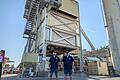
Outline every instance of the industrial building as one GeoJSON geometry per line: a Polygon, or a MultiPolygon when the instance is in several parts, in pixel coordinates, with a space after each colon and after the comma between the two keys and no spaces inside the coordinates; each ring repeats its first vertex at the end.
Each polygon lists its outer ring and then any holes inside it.
{"type": "Polygon", "coordinates": [[[86,60],[85,58],[87,65],[86,64],[85,68],[87,71],[86,72],[91,75],[109,75],[107,63],[107,61],[101,58],[95,57],[86,57],[86,60]]]}
{"type": "Polygon", "coordinates": [[[58,56],[59,55],[63,54],[66,52],[71,52],[71,50],[73,54],[79,54],[80,46],[80,35],[79,10],[79,6],[77,1],[75,0],[26,0],[25,10],[24,17],[27,21],[23,37],[26,38],[27,38],[27,44],[26,44],[22,59],[21,63],[23,66],[23,68],[27,68],[28,67],[33,66],[34,70],[36,69],[37,63],[40,63],[40,71],[45,71],[47,67],[46,68],[47,56],[48,58],[51,54],[51,51],[56,51],[58,56]],[[68,7],[72,5],[72,9],[68,7]]]}
{"type": "MultiPolygon", "coordinates": [[[[80,61],[80,70],[84,70],[82,69],[83,63],[83,59],[81,38],[81,34],[83,34],[83,35],[94,52],[95,48],[84,31],[80,25],[79,6],[77,0],[26,0],[25,8],[24,17],[27,21],[26,24],[23,37],[27,39],[27,41],[22,58],[21,62],[23,70],[26,68],[33,67],[34,71],[36,70],[36,67],[39,62],[40,70],[41,71],[46,71],[48,63],[47,62],[50,55],[53,50],[60,56],[66,52],[72,52],[72,54],[76,55],[79,57],[80,61]],[[69,7],[71,6],[72,8],[69,7]]],[[[120,71],[120,64],[119,66],[120,60],[120,42],[119,33],[120,25],[119,27],[120,19],[120,0],[101,0],[105,25],[106,28],[108,33],[109,41],[110,52],[112,55],[112,59],[114,68],[116,71],[120,71]]],[[[106,74],[108,74],[107,71],[106,74]]]]}
{"type": "Polygon", "coordinates": [[[119,38],[120,30],[120,0],[101,0],[103,9],[104,20],[106,29],[107,30],[107,34],[109,39],[109,45],[112,56],[112,61],[115,71],[116,71],[120,72],[120,64],[119,66],[120,62],[120,36],[119,38]]]}

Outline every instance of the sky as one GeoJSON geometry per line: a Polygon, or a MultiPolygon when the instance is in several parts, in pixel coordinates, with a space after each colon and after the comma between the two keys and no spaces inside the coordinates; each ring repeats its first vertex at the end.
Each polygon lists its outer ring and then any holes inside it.
{"type": "MultiPolygon", "coordinates": [[[[84,30],[91,41],[95,47],[97,49],[99,49],[100,48],[108,45],[108,41],[106,33],[106,30],[104,26],[103,16],[101,6],[100,0],[77,0],[79,1],[80,11],[80,22],[81,26],[84,30]]],[[[83,49],[91,50],[90,46],[88,44],[84,38],[83,36],[82,38],[82,43],[83,49]]]]}
{"type": "MultiPolygon", "coordinates": [[[[25,2],[27,0],[0,0],[0,50],[2,49],[6,51],[6,56],[10,57],[10,61],[11,60],[15,61],[15,66],[16,66],[20,63],[24,49],[26,43],[26,39],[23,38],[23,34],[26,21],[23,17],[24,12],[24,8],[25,2]]],[[[107,37],[106,36],[106,32],[104,27],[102,15],[100,3],[100,0],[78,0],[80,7],[80,23],[82,27],[88,36],[95,47],[97,49],[101,48],[99,47],[103,47],[107,45],[108,45],[107,37]]],[[[82,43],[83,49],[91,50],[90,46],[88,44],[84,38],[83,36],[82,38],[82,43]]]]}

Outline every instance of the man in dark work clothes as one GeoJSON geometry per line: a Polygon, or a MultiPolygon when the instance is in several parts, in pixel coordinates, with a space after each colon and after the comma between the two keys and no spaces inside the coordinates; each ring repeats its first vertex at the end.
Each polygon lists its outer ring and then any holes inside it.
{"type": "Polygon", "coordinates": [[[56,55],[58,53],[53,52],[52,56],[51,56],[49,61],[50,63],[50,80],[52,80],[52,76],[55,71],[56,80],[58,80],[58,64],[60,61],[59,57],[56,55]]]}
{"type": "Polygon", "coordinates": [[[71,77],[72,73],[72,67],[74,60],[72,56],[71,57],[70,53],[67,53],[67,55],[63,56],[63,61],[62,59],[64,66],[64,72],[65,78],[63,79],[67,80],[67,73],[69,75],[70,79],[71,80],[72,80],[72,75],[71,77]]]}

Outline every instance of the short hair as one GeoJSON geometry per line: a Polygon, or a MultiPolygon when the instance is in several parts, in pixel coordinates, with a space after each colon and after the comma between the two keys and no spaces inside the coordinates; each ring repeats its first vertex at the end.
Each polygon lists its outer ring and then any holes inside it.
{"type": "Polygon", "coordinates": [[[56,51],[52,50],[51,53],[52,54],[56,51]]]}
{"type": "Polygon", "coordinates": [[[71,54],[71,52],[67,52],[70,54],[71,54]]]}

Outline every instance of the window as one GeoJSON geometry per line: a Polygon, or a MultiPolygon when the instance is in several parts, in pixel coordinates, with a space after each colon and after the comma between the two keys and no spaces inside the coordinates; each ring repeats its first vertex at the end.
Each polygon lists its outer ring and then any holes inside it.
{"type": "Polygon", "coordinates": [[[101,63],[99,61],[99,67],[101,67],[101,63]]]}

